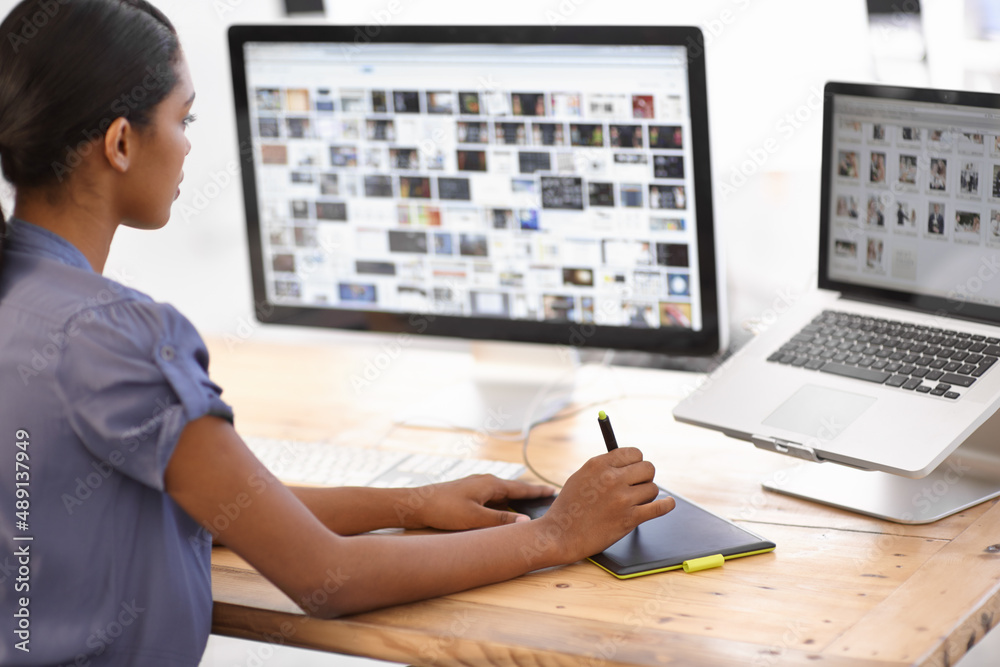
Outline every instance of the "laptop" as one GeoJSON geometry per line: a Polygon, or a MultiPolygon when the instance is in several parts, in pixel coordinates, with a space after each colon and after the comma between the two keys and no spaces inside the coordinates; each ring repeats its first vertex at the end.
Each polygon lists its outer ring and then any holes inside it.
{"type": "MultiPolygon", "coordinates": [[[[963,442],[983,460],[1000,461],[983,426],[1000,405],[1000,183],[1000,95],[832,82],[825,86],[818,289],[794,305],[778,321],[736,353],[673,411],[677,420],[714,429],[765,449],[811,461],[828,462],[910,478],[921,478],[936,470],[963,442]],[[981,443],[969,439],[977,432],[981,443]]],[[[951,484],[980,466],[965,465],[952,471],[951,484]]]]}

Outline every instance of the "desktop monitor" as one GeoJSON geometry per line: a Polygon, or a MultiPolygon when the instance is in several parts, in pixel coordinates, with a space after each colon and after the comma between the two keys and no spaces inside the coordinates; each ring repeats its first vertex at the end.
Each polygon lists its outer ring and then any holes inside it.
{"type": "Polygon", "coordinates": [[[712,354],[723,346],[724,335],[711,188],[704,53],[701,31],[685,27],[361,26],[242,25],[229,30],[255,309],[262,322],[541,344],[564,351],[585,346],[689,355],[712,354]]]}

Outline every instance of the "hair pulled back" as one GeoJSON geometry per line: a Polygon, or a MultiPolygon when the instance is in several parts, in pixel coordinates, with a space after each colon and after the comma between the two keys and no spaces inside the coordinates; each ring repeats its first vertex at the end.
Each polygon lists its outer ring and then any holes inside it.
{"type": "MultiPolygon", "coordinates": [[[[63,182],[94,148],[93,142],[103,137],[109,125],[122,116],[140,128],[149,124],[154,108],[172,91],[177,81],[174,68],[180,49],[176,30],[164,14],[144,0],[22,0],[0,24],[0,164],[4,178],[17,189],[47,187],[63,182]]],[[[7,225],[0,210],[0,268],[7,225]]]]}

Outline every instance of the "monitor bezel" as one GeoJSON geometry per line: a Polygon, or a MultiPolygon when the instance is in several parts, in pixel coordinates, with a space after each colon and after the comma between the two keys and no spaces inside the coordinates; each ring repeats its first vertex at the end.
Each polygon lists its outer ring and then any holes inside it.
{"type": "Polygon", "coordinates": [[[1000,308],[956,299],[906,292],[830,279],[830,246],[832,223],[830,211],[834,185],[833,165],[835,96],[849,96],[1000,109],[1000,94],[953,90],[830,81],[824,87],[823,146],[822,150],[820,221],[818,279],[818,288],[836,291],[849,298],[870,302],[891,305],[934,315],[985,322],[1000,323],[1000,308]]]}
{"type": "Polygon", "coordinates": [[[255,312],[257,319],[264,323],[370,331],[409,333],[480,340],[493,340],[637,350],[669,354],[706,355],[717,353],[723,341],[721,304],[724,286],[716,258],[717,245],[712,194],[704,39],[698,27],[602,26],[412,26],[298,25],[234,25],[229,28],[230,53],[255,312]],[[249,42],[299,42],[355,44],[356,38],[401,43],[446,43],[547,44],[684,46],[688,55],[688,79],[693,153],[692,178],[697,184],[694,195],[703,327],[697,331],[676,327],[641,329],[590,324],[439,315],[431,313],[399,313],[275,304],[267,296],[256,187],[244,53],[244,45],[249,42]]]}

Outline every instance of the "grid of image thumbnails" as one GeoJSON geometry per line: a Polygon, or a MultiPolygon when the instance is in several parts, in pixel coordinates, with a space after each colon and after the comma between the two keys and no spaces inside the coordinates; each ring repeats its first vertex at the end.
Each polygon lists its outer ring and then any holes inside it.
{"type": "Polygon", "coordinates": [[[839,272],[888,277],[899,283],[914,283],[918,277],[916,244],[937,243],[1000,248],[1000,135],[912,125],[877,123],[843,117],[838,120],[833,212],[833,265],[839,272]]]}
{"type": "Polygon", "coordinates": [[[698,310],[689,160],[685,140],[687,125],[681,97],[649,94],[596,94],[551,92],[396,90],[254,87],[251,116],[268,289],[275,302],[358,309],[450,314],[650,328],[698,326],[698,310]]]}

